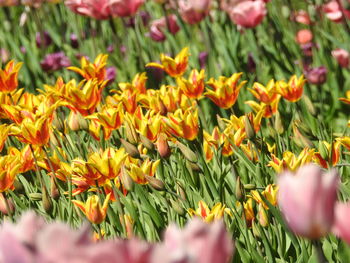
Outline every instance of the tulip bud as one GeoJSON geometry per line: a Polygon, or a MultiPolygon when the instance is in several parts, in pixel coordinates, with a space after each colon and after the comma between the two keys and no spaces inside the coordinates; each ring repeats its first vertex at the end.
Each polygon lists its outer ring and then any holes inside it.
{"type": "Polygon", "coordinates": [[[188,198],[186,198],[186,194],[183,188],[183,185],[182,187],[178,181],[176,185],[177,186],[176,189],[177,194],[180,195],[182,201],[184,201],[188,198]]]}
{"type": "Polygon", "coordinates": [[[258,209],[258,218],[260,225],[264,227],[268,226],[269,222],[268,216],[265,209],[261,203],[260,202],[258,209]]]}
{"type": "Polygon", "coordinates": [[[25,193],[25,190],[23,185],[17,178],[14,182],[15,191],[14,189],[14,191],[18,193],[25,193]]]}
{"type": "Polygon", "coordinates": [[[130,123],[128,122],[130,121],[125,121],[125,126],[126,136],[128,141],[133,144],[137,144],[139,140],[138,141],[138,136],[134,126],[130,123]]]}
{"type": "Polygon", "coordinates": [[[239,175],[236,179],[236,183],[235,192],[236,198],[239,202],[240,201],[243,199],[244,195],[244,189],[242,187],[240,178],[239,175]]]}
{"type": "Polygon", "coordinates": [[[167,137],[164,133],[160,133],[158,136],[156,144],[157,148],[157,149],[159,153],[162,158],[168,158],[171,154],[171,150],[169,146],[167,141],[167,137]]]}
{"type": "Polygon", "coordinates": [[[145,177],[148,183],[155,189],[159,191],[163,191],[165,188],[165,187],[164,183],[160,180],[154,177],[147,175],[145,175],[145,177]]]}
{"type": "Polygon", "coordinates": [[[55,180],[53,176],[52,176],[50,180],[51,185],[50,186],[51,197],[55,200],[58,200],[60,196],[60,193],[55,180]]]}
{"type": "Polygon", "coordinates": [[[0,193],[0,210],[3,214],[7,215],[11,215],[13,214],[15,210],[15,206],[13,200],[10,198],[9,197],[6,201],[6,198],[3,193],[0,193]]]}
{"type": "Polygon", "coordinates": [[[252,222],[252,227],[253,235],[257,238],[261,238],[261,233],[259,228],[256,222],[255,221],[254,219],[252,222]]]}
{"type": "Polygon", "coordinates": [[[140,138],[141,142],[147,149],[152,151],[154,148],[154,144],[146,137],[141,134],[140,133],[140,138]]]}
{"type": "Polygon", "coordinates": [[[322,158],[326,160],[330,159],[329,158],[329,151],[326,146],[322,141],[319,141],[319,152],[322,158]]]}
{"type": "Polygon", "coordinates": [[[44,209],[46,213],[51,214],[51,213],[53,209],[53,204],[50,196],[49,195],[47,190],[45,186],[43,186],[42,189],[42,204],[44,209]]]}
{"type": "Polygon", "coordinates": [[[126,170],[124,164],[121,168],[121,172],[120,179],[123,186],[127,191],[132,191],[134,187],[134,182],[126,170]]]}
{"type": "Polygon", "coordinates": [[[171,199],[170,198],[170,202],[172,206],[172,207],[176,213],[177,213],[181,216],[184,216],[186,213],[185,209],[183,207],[180,203],[181,202],[177,202],[171,199]]]}
{"type": "Polygon", "coordinates": [[[70,42],[72,47],[76,49],[77,48],[79,47],[79,43],[78,38],[76,34],[72,33],[70,36],[70,42]]]}
{"type": "Polygon", "coordinates": [[[135,158],[140,159],[140,155],[138,150],[135,146],[135,145],[132,144],[125,140],[121,138],[120,141],[123,146],[128,154],[132,157],[135,158]]]}
{"type": "Polygon", "coordinates": [[[313,115],[317,115],[315,114],[317,113],[315,108],[312,102],[308,96],[307,95],[303,95],[303,99],[309,113],[313,115]]]}
{"type": "Polygon", "coordinates": [[[178,147],[185,157],[185,158],[191,162],[195,163],[198,162],[198,158],[196,154],[189,148],[183,144],[178,141],[176,141],[176,143],[177,147],[178,147]]]}
{"type": "Polygon", "coordinates": [[[255,136],[255,131],[251,122],[248,116],[246,114],[245,119],[245,131],[248,139],[253,139],[255,136]]]}
{"type": "Polygon", "coordinates": [[[73,131],[84,130],[88,130],[88,121],[85,119],[83,117],[80,113],[76,113],[72,111],[71,112],[68,117],[68,127],[73,131]]]}
{"type": "Polygon", "coordinates": [[[245,184],[244,187],[244,189],[249,190],[255,190],[256,189],[256,185],[254,184],[245,184]]]}
{"type": "Polygon", "coordinates": [[[281,118],[279,111],[277,111],[275,116],[275,120],[274,127],[278,134],[282,134],[284,131],[284,129],[281,118]]]}
{"type": "Polygon", "coordinates": [[[38,201],[42,200],[42,194],[40,193],[29,193],[29,198],[33,201],[38,201]]]}
{"type": "Polygon", "coordinates": [[[63,120],[56,115],[58,114],[54,114],[54,117],[52,122],[52,126],[56,128],[58,131],[62,132],[66,129],[65,128],[64,120],[63,120]]]}
{"type": "Polygon", "coordinates": [[[225,123],[219,115],[216,115],[217,120],[219,129],[221,130],[219,131],[222,131],[226,129],[226,125],[225,123]]]}

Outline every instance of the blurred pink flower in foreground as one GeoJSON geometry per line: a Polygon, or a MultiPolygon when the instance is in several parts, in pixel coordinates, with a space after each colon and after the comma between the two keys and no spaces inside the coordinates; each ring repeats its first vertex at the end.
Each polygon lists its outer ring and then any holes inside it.
{"type": "Polygon", "coordinates": [[[30,212],[26,212],[16,225],[5,221],[0,228],[0,262],[12,263],[16,262],[27,263],[35,262],[40,263],[93,263],[97,262],[110,263],[172,263],[176,262],[187,263],[207,263],[211,262],[222,263],[227,263],[232,256],[234,248],[233,243],[228,234],[223,223],[219,221],[212,224],[207,224],[198,219],[191,220],[183,231],[172,225],[166,231],[164,243],[155,244],[149,243],[137,239],[125,240],[106,240],[95,243],[88,227],[84,226],[79,230],[73,230],[61,223],[46,224],[43,219],[30,212]]]}
{"type": "Polygon", "coordinates": [[[155,41],[160,42],[165,41],[166,37],[164,33],[165,30],[167,30],[172,34],[176,34],[180,29],[180,28],[177,23],[177,20],[176,15],[172,14],[165,17],[163,17],[152,22],[151,21],[150,32],[150,37],[155,41]]]}
{"type": "Polygon", "coordinates": [[[279,186],[278,203],[286,221],[293,232],[298,235],[312,239],[317,239],[327,235],[331,228],[334,221],[334,208],[337,196],[337,192],[339,180],[336,171],[334,170],[324,174],[319,166],[310,164],[299,168],[295,175],[290,172],[285,172],[280,175],[278,182],[279,186]]]}
{"type": "Polygon", "coordinates": [[[331,52],[333,57],[335,58],[341,67],[347,68],[349,66],[350,58],[349,52],[343,49],[336,49],[331,52]]]}
{"type": "Polygon", "coordinates": [[[350,203],[342,203],[338,202],[336,205],[335,210],[335,222],[332,231],[333,233],[343,239],[349,244],[350,244],[350,230],[349,226],[350,210],[350,203]]]}
{"type": "Polygon", "coordinates": [[[179,12],[183,20],[187,23],[191,24],[195,24],[199,22],[207,16],[210,10],[212,0],[179,0],[178,4],[179,8],[179,12]]]}
{"type": "Polygon", "coordinates": [[[264,1],[259,0],[257,1],[246,1],[239,3],[231,8],[228,9],[229,14],[232,21],[236,24],[243,27],[247,28],[251,28],[255,27],[260,24],[267,13],[266,6],[264,1]]]}

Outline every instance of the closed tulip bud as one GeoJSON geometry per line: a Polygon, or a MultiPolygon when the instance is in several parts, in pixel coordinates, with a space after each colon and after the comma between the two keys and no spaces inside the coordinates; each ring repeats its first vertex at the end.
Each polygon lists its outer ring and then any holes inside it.
{"type": "Polygon", "coordinates": [[[125,121],[125,126],[126,136],[128,141],[133,144],[137,144],[139,140],[138,137],[135,127],[130,123],[128,122],[130,121],[125,121]]]}
{"type": "Polygon", "coordinates": [[[248,139],[254,139],[255,135],[255,131],[251,122],[249,118],[248,117],[247,115],[245,118],[245,131],[248,139]]]}
{"type": "Polygon", "coordinates": [[[177,147],[178,147],[185,157],[185,158],[191,162],[195,163],[198,162],[198,158],[196,154],[189,148],[183,144],[178,141],[176,143],[177,147]]]}
{"type": "Polygon", "coordinates": [[[181,202],[175,201],[171,199],[170,201],[171,205],[175,212],[179,214],[180,216],[184,216],[186,213],[185,209],[183,207],[180,203],[181,202]]]}
{"type": "Polygon", "coordinates": [[[66,129],[65,128],[64,120],[63,120],[56,115],[58,114],[54,114],[54,117],[52,122],[52,126],[56,128],[58,131],[62,132],[66,129]]]}
{"type": "Polygon", "coordinates": [[[184,190],[183,186],[182,186],[178,183],[175,185],[177,186],[176,189],[177,194],[180,195],[180,196],[183,202],[184,201],[187,199],[186,194],[184,190]]]}
{"type": "Polygon", "coordinates": [[[51,197],[55,200],[58,200],[60,196],[60,193],[55,180],[54,177],[51,177],[50,182],[51,183],[50,188],[51,197]]]}
{"type": "Polygon", "coordinates": [[[307,108],[308,112],[312,114],[312,115],[316,115],[316,113],[317,113],[315,108],[312,102],[308,96],[306,95],[304,95],[303,98],[303,100],[307,108]]]}
{"type": "Polygon", "coordinates": [[[330,155],[329,151],[326,146],[322,141],[319,141],[319,152],[321,156],[323,159],[327,160],[329,159],[329,155],[330,155]]]}
{"type": "Polygon", "coordinates": [[[145,176],[145,177],[148,183],[155,189],[159,191],[163,191],[165,188],[165,187],[164,183],[160,180],[152,176],[146,175],[145,176]]]}
{"type": "Polygon", "coordinates": [[[200,166],[196,163],[190,162],[188,162],[190,169],[194,172],[202,172],[202,170],[200,166]]]}
{"type": "Polygon", "coordinates": [[[122,166],[121,171],[120,179],[123,186],[127,191],[132,191],[134,187],[134,182],[128,173],[125,168],[125,166],[122,166]]]}
{"type": "Polygon", "coordinates": [[[163,158],[168,158],[171,154],[171,150],[168,143],[167,138],[167,137],[164,133],[160,133],[158,136],[157,143],[156,141],[156,146],[160,156],[163,158]]]}
{"type": "Polygon", "coordinates": [[[226,125],[225,123],[220,116],[221,115],[216,115],[217,120],[219,129],[222,131],[226,129],[226,125]]]}
{"type": "Polygon", "coordinates": [[[25,190],[23,185],[19,180],[15,180],[14,183],[15,190],[14,191],[18,193],[25,193],[25,190]]]}
{"type": "Polygon", "coordinates": [[[73,131],[84,130],[88,130],[88,121],[85,119],[83,117],[80,113],[76,113],[72,111],[69,116],[68,119],[68,127],[73,131]]]}
{"type": "Polygon", "coordinates": [[[143,145],[144,146],[149,150],[152,150],[150,151],[154,150],[154,144],[146,137],[141,134],[140,133],[140,138],[141,142],[143,145]]]}
{"type": "Polygon", "coordinates": [[[259,228],[256,222],[253,220],[252,223],[252,227],[253,235],[257,238],[261,238],[261,233],[259,228]]]}
{"type": "Polygon", "coordinates": [[[274,127],[278,134],[282,134],[284,131],[284,129],[281,118],[280,113],[279,114],[278,110],[275,116],[275,120],[274,127]]]}
{"type": "Polygon", "coordinates": [[[256,185],[254,184],[245,184],[244,187],[244,189],[249,190],[255,190],[256,189],[256,185]]]}
{"type": "Polygon", "coordinates": [[[138,150],[136,146],[121,138],[120,141],[123,146],[128,154],[132,157],[135,158],[139,158],[137,159],[141,158],[138,150]]]}
{"type": "Polygon", "coordinates": [[[260,203],[258,207],[258,217],[257,215],[260,225],[264,227],[265,227],[269,225],[269,219],[266,211],[262,204],[260,203]]]}
{"type": "Polygon", "coordinates": [[[34,201],[39,201],[43,199],[42,194],[40,193],[29,193],[29,195],[28,195],[31,200],[34,201]]]}
{"type": "Polygon", "coordinates": [[[15,206],[13,200],[10,198],[9,197],[6,201],[6,198],[3,193],[0,193],[0,210],[3,214],[7,215],[11,215],[13,214],[15,210],[15,206]]]}
{"type": "Polygon", "coordinates": [[[236,180],[236,184],[235,191],[236,198],[239,202],[240,201],[243,199],[244,195],[244,189],[242,187],[241,181],[239,175],[236,180]]]}
{"type": "Polygon", "coordinates": [[[286,221],[290,228],[296,234],[311,239],[318,239],[328,234],[334,222],[334,208],[336,203],[339,180],[336,169],[324,174],[321,168],[313,164],[309,164],[300,168],[295,175],[288,171],[281,174],[278,181],[279,188],[278,197],[278,203],[286,221]]]}
{"type": "Polygon", "coordinates": [[[51,214],[51,213],[53,210],[53,204],[50,196],[45,186],[43,186],[42,189],[42,204],[44,209],[46,213],[51,214]]]}

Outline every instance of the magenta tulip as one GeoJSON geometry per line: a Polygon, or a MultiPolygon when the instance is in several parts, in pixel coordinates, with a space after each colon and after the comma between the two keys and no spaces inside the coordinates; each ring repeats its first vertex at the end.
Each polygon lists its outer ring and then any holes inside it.
{"type": "Polygon", "coordinates": [[[343,49],[336,49],[331,52],[333,57],[335,58],[340,66],[346,68],[349,66],[350,59],[350,55],[349,52],[343,49]]]}
{"type": "Polygon", "coordinates": [[[281,174],[278,181],[279,187],[279,191],[278,202],[285,219],[291,230],[296,234],[311,239],[317,239],[327,235],[331,228],[334,220],[334,208],[337,196],[337,192],[339,180],[335,170],[324,174],[320,167],[313,164],[309,164],[300,168],[295,175],[290,172],[285,172],[281,174]]]}
{"type": "Polygon", "coordinates": [[[242,27],[247,28],[251,28],[255,27],[261,23],[267,13],[266,6],[264,1],[259,0],[257,1],[245,1],[238,4],[233,7],[234,8],[229,9],[229,14],[232,21],[236,24],[242,27]]]}
{"type": "Polygon", "coordinates": [[[195,24],[199,22],[207,16],[210,10],[212,0],[179,0],[178,4],[179,8],[179,12],[182,18],[186,23],[191,24],[195,24]]]}

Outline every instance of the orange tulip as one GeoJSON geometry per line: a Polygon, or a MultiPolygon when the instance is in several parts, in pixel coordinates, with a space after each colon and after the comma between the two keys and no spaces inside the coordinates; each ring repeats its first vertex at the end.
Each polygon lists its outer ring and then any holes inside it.
{"type": "Polygon", "coordinates": [[[282,95],[282,97],[286,99],[291,102],[295,102],[299,100],[301,97],[303,93],[303,88],[306,81],[303,76],[303,75],[298,79],[296,75],[293,75],[287,83],[283,81],[278,81],[276,84],[276,88],[278,93],[282,95]]]}
{"type": "Polygon", "coordinates": [[[278,95],[276,91],[276,88],[274,80],[270,80],[267,85],[266,87],[261,84],[257,82],[255,82],[252,89],[249,89],[250,92],[261,102],[268,105],[272,104],[276,99],[278,95]]]}
{"type": "Polygon", "coordinates": [[[243,81],[238,85],[238,81],[243,73],[235,73],[229,78],[221,76],[218,81],[212,78],[206,83],[213,89],[204,93],[205,96],[209,98],[218,106],[225,109],[231,108],[235,103],[239,94],[240,90],[247,81],[243,81]]]}
{"type": "Polygon", "coordinates": [[[193,99],[197,99],[200,98],[204,90],[205,84],[204,80],[205,76],[204,69],[199,72],[195,69],[191,71],[190,76],[188,80],[182,77],[177,79],[178,86],[179,86],[186,96],[193,99]]]}
{"type": "Polygon", "coordinates": [[[174,59],[163,54],[162,53],[160,57],[161,61],[161,64],[155,63],[149,63],[145,66],[147,67],[155,67],[163,70],[168,74],[173,77],[179,77],[183,75],[187,68],[188,62],[189,53],[189,49],[187,47],[183,49],[182,50],[174,59]]]}
{"type": "Polygon", "coordinates": [[[346,98],[339,98],[339,100],[345,103],[350,104],[350,91],[349,89],[346,93],[346,98]]]}
{"type": "Polygon", "coordinates": [[[20,164],[18,161],[18,157],[8,155],[6,156],[0,156],[0,193],[9,190],[14,190],[14,185],[15,178],[18,173],[19,167],[20,169],[20,164]]]}
{"type": "Polygon", "coordinates": [[[101,54],[96,57],[94,63],[92,63],[86,59],[84,55],[81,59],[81,68],[75,67],[68,67],[68,69],[73,71],[81,75],[84,79],[88,80],[92,79],[96,79],[100,82],[101,82],[105,81],[106,73],[106,67],[108,56],[109,55],[101,54]]]}
{"type": "Polygon", "coordinates": [[[22,63],[18,63],[16,64],[12,59],[11,61],[7,63],[4,70],[0,69],[0,91],[5,93],[9,93],[13,91],[17,88],[18,84],[18,73],[22,65],[22,63]]]}
{"type": "Polygon", "coordinates": [[[101,208],[99,197],[96,195],[91,196],[87,199],[86,203],[80,202],[82,201],[74,200],[72,201],[85,215],[90,222],[95,224],[99,224],[103,222],[105,220],[107,212],[108,207],[108,203],[110,199],[110,194],[108,194],[105,199],[103,204],[101,208]]]}

